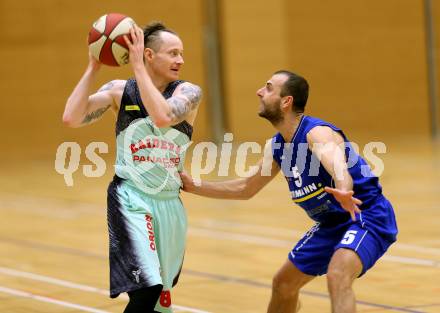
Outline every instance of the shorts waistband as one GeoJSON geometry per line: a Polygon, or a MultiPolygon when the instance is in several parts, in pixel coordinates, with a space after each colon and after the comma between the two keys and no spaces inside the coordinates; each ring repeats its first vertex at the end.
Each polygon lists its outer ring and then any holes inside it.
{"type": "Polygon", "coordinates": [[[141,193],[147,197],[158,200],[166,200],[175,199],[179,198],[180,190],[163,190],[159,191],[151,190],[147,188],[143,188],[130,180],[121,178],[115,175],[113,179],[113,181],[119,184],[123,183],[130,188],[135,190],[137,192],[141,193]]]}

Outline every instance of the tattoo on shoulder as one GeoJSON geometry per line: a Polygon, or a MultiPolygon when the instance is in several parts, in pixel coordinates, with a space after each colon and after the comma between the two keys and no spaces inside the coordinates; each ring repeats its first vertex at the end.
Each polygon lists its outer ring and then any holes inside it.
{"type": "Polygon", "coordinates": [[[190,104],[187,99],[186,99],[179,97],[173,97],[169,99],[169,102],[171,106],[171,112],[172,116],[171,117],[175,119],[180,119],[190,111],[190,104]]]}
{"type": "Polygon", "coordinates": [[[201,88],[195,85],[183,85],[181,89],[181,93],[187,97],[190,101],[193,107],[193,108],[200,102],[201,96],[201,88]]]}
{"type": "Polygon", "coordinates": [[[112,105],[107,105],[106,107],[100,108],[86,115],[82,122],[82,124],[86,124],[90,123],[95,120],[101,117],[108,109],[112,105]]]}
{"type": "Polygon", "coordinates": [[[171,106],[171,117],[176,121],[184,119],[186,114],[187,114],[196,108],[200,101],[201,97],[201,91],[200,87],[193,85],[184,85],[181,89],[179,94],[168,99],[168,101],[171,106]]]}

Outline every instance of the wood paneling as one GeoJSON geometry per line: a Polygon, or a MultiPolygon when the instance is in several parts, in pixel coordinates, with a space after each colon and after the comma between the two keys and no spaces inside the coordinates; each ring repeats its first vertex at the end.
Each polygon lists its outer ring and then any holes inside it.
{"type": "Polygon", "coordinates": [[[361,134],[377,138],[384,136],[404,136],[412,134],[428,136],[429,122],[426,58],[423,7],[423,1],[345,1],[328,2],[316,0],[308,1],[291,1],[285,0],[269,4],[264,1],[253,2],[251,6],[247,1],[223,1],[224,47],[227,93],[227,106],[230,128],[239,139],[246,140],[254,139],[262,140],[273,133],[270,123],[260,120],[256,115],[257,98],[254,91],[269,78],[274,70],[286,68],[303,75],[311,85],[310,96],[306,113],[331,121],[350,133],[361,134]],[[253,123],[241,123],[244,119],[253,123]]]}
{"type": "MultiPolygon", "coordinates": [[[[205,79],[203,70],[202,15],[200,0],[180,2],[170,1],[85,1],[67,1],[45,0],[37,2],[21,2],[6,0],[0,2],[0,25],[2,29],[0,36],[0,65],[1,79],[0,90],[3,96],[0,121],[2,133],[6,135],[1,146],[10,149],[18,149],[23,142],[33,149],[33,154],[53,155],[58,145],[64,141],[75,141],[86,144],[91,141],[104,141],[111,145],[114,141],[114,117],[107,113],[103,120],[94,125],[80,129],[68,129],[62,125],[61,119],[66,99],[84,71],[87,63],[87,51],[86,38],[92,23],[100,16],[109,12],[119,12],[132,16],[141,26],[153,20],[160,20],[179,33],[184,42],[185,62],[182,78],[205,87],[205,79]]],[[[112,79],[123,79],[133,76],[129,65],[121,68],[102,67],[95,88],[112,79]]],[[[206,117],[206,103],[202,103],[196,123],[195,140],[209,136],[209,130],[206,117]]]]}

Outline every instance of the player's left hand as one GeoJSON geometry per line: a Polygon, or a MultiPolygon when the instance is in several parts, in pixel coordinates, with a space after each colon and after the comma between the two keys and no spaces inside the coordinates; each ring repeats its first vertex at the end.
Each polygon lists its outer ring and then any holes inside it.
{"type": "Polygon", "coordinates": [[[358,206],[362,204],[362,201],[354,197],[353,198],[354,192],[353,190],[348,191],[327,187],[325,187],[325,191],[328,193],[332,194],[338,202],[339,202],[343,209],[350,213],[352,220],[355,221],[356,219],[356,213],[361,213],[361,211],[358,206]]]}

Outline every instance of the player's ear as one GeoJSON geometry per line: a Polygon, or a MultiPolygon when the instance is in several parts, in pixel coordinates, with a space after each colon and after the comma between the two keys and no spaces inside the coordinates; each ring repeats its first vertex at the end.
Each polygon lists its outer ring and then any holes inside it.
{"type": "Polygon", "coordinates": [[[148,61],[151,61],[152,60],[154,55],[154,51],[150,48],[145,48],[144,51],[144,59],[148,61]]]}
{"type": "Polygon", "coordinates": [[[293,105],[293,96],[289,95],[290,96],[286,96],[281,99],[281,102],[282,108],[292,107],[293,105]]]}

